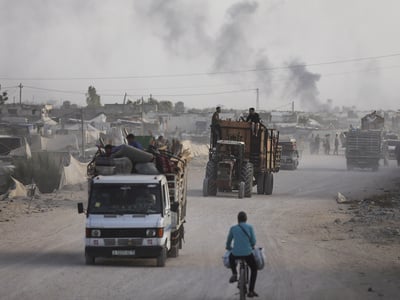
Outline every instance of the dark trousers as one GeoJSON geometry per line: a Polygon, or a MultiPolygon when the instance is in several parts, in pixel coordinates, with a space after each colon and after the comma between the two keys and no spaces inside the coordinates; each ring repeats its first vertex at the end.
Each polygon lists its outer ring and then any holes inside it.
{"type": "Polygon", "coordinates": [[[258,271],[255,259],[252,253],[248,256],[235,256],[231,253],[229,257],[230,266],[233,274],[237,274],[237,270],[236,259],[245,258],[246,262],[250,268],[251,272],[250,280],[249,291],[254,291],[255,284],[257,277],[257,273],[258,271]]]}
{"type": "Polygon", "coordinates": [[[215,124],[217,125],[211,125],[212,131],[212,146],[215,147],[217,143],[217,141],[221,139],[221,126],[220,128],[219,124],[215,124]]]}

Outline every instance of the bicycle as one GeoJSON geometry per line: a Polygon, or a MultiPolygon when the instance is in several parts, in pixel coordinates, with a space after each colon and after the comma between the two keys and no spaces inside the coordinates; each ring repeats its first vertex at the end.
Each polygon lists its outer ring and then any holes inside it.
{"type": "Polygon", "coordinates": [[[249,277],[249,266],[248,266],[246,261],[244,258],[240,258],[239,261],[239,270],[238,287],[240,296],[240,300],[245,300],[246,298],[248,281],[249,277]]]}

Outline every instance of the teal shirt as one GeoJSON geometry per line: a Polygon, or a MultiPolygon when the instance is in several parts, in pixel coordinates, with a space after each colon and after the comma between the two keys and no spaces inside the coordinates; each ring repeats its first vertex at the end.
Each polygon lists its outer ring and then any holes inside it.
{"type": "Polygon", "coordinates": [[[237,225],[232,226],[229,231],[226,243],[226,249],[231,250],[233,255],[238,256],[247,256],[251,254],[252,250],[256,243],[256,239],[254,231],[252,226],[244,222],[237,225]],[[239,226],[239,225],[247,232],[248,236],[243,231],[239,226]],[[233,242],[233,248],[232,245],[232,240],[233,242]]]}

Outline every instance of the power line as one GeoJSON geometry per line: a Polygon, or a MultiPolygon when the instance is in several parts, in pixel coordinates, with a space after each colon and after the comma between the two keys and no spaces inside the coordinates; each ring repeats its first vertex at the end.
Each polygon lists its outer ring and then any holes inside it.
{"type": "Polygon", "coordinates": [[[8,89],[12,88],[16,88],[19,86],[1,86],[1,89],[8,89]]]}
{"type": "Polygon", "coordinates": [[[300,64],[285,66],[272,67],[237,70],[216,71],[212,72],[183,73],[169,74],[138,75],[121,76],[99,77],[55,77],[51,78],[41,77],[12,78],[6,77],[0,77],[0,80],[12,80],[41,81],[78,80],[111,80],[134,79],[159,78],[185,77],[204,76],[244,73],[254,72],[277,71],[275,70],[291,69],[295,68],[316,66],[346,63],[387,58],[400,56],[400,53],[394,53],[392,54],[355,58],[322,62],[306,64],[300,64]]]}
{"type": "Polygon", "coordinates": [[[289,102],[289,103],[281,105],[272,109],[272,110],[276,110],[281,108],[286,107],[293,104],[291,103],[293,102],[289,102]]]}
{"type": "Polygon", "coordinates": [[[85,95],[87,94],[79,91],[72,91],[62,90],[46,88],[37,87],[24,85],[25,88],[30,88],[30,89],[46,91],[53,92],[61,93],[74,94],[85,95]]]}
{"type": "MultiPolygon", "coordinates": [[[[218,95],[227,94],[242,93],[240,92],[255,91],[256,89],[257,88],[254,88],[250,89],[244,89],[232,90],[216,92],[202,93],[179,94],[151,94],[152,96],[157,97],[182,97],[199,96],[218,95]]],[[[128,96],[135,97],[139,97],[144,95],[134,94],[128,94],[128,96]]]]}
{"type": "MultiPolygon", "coordinates": [[[[239,93],[249,91],[254,91],[257,89],[255,88],[246,88],[234,90],[229,90],[212,92],[204,93],[162,94],[154,94],[150,92],[137,93],[127,94],[128,96],[133,97],[140,97],[145,96],[151,94],[156,97],[181,97],[200,96],[217,95],[239,93]]],[[[374,68],[370,68],[359,71],[353,71],[321,74],[323,78],[328,77],[359,73],[375,72],[384,69],[390,69],[399,68],[400,65],[394,65],[396,66],[380,67],[374,68]]],[[[46,88],[31,86],[24,85],[25,88],[44,91],[60,93],[81,95],[86,96],[87,92],[69,90],[65,90],[46,88]]],[[[222,84],[218,85],[212,85],[177,87],[160,87],[162,88],[153,87],[143,88],[147,90],[168,89],[200,88],[230,86],[235,84],[222,84]]],[[[121,97],[125,93],[112,94],[102,93],[101,96],[108,97],[121,97]]],[[[250,82],[244,82],[244,84],[249,85],[256,85],[260,83],[256,81],[250,82]]],[[[284,81],[289,80],[286,78],[279,78],[271,81],[274,82],[284,81]]],[[[10,86],[5,88],[17,88],[20,86],[10,86]]],[[[120,89],[127,91],[136,89],[120,89]]]]}
{"type": "MultiPolygon", "coordinates": [[[[250,89],[242,89],[234,90],[220,91],[205,93],[198,93],[176,94],[152,94],[152,96],[157,97],[181,97],[198,96],[217,95],[226,94],[239,93],[249,91],[253,91],[256,89],[254,88],[250,89]]],[[[29,86],[24,85],[25,88],[30,88],[30,89],[47,91],[52,92],[57,92],[62,93],[73,94],[86,95],[86,93],[79,92],[73,91],[69,91],[53,89],[44,88],[29,86]]],[[[148,95],[148,94],[143,93],[141,94],[127,94],[128,96],[135,97],[140,97],[148,95]]],[[[113,96],[118,97],[123,95],[121,94],[101,94],[101,96],[113,96]]]]}

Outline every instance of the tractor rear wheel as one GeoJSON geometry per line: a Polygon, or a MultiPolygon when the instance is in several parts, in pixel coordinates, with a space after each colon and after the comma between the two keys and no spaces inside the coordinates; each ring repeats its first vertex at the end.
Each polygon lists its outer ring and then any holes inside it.
{"type": "Polygon", "coordinates": [[[252,193],[253,173],[253,164],[251,163],[246,163],[242,166],[241,175],[241,182],[242,180],[245,184],[245,197],[251,197],[252,193]]]}
{"type": "Polygon", "coordinates": [[[265,180],[264,184],[265,192],[266,195],[271,195],[273,191],[273,173],[267,173],[265,176],[265,180]]]}
{"type": "Polygon", "coordinates": [[[257,176],[257,194],[264,194],[265,189],[264,184],[265,173],[259,173],[257,176]]]}

